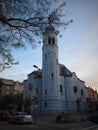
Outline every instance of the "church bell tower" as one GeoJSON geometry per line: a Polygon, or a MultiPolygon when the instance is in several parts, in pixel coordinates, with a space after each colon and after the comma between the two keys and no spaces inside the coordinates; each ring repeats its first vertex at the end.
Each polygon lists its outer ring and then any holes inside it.
{"type": "Polygon", "coordinates": [[[60,108],[59,100],[60,98],[60,83],[59,70],[59,66],[58,51],[58,47],[57,34],[58,34],[54,27],[52,26],[48,26],[47,28],[46,26],[45,32],[43,34],[43,39],[42,56],[42,69],[43,67],[42,72],[42,95],[43,105],[42,105],[44,109],[48,110],[51,109],[49,110],[54,110],[55,108],[55,110],[60,108]]]}

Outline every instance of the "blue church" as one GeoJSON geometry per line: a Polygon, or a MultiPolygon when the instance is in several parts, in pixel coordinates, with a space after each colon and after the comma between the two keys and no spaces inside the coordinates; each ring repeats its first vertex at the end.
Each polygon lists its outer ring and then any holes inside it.
{"type": "Polygon", "coordinates": [[[39,113],[54,113],[65,112],[65,113],[81,111],[85,111],[86,107],[86,105],[85,103],[88,96],[86,88],[85,82],[79,79],[76,74],[75,72],[72,72],[66,68],[66,66],[59,63],[59,59],[58,52],[59,49],[58,44],[58,33],[53,26],[47,26],[43,34],[43,38],[42,57],[42,69],[39,69],[36,65],[36,71],[31,72],[28,76],[26,80],[24,80],[24,87],[23,94],[24,102],[29,101],[30,102],[28,110],[32,111],[36,108],[37,109],[39,113]]]}

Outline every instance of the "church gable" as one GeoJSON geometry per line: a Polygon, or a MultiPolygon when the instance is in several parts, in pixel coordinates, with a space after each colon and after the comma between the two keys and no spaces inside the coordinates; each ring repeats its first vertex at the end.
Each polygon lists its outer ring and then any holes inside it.
{"type": "Polygon", "coordinates": [[[60,71],[60,75],[61,75],[65,77],[71,77],[72,75],[72,73],[63,65],[59,64],[60,71]]]}

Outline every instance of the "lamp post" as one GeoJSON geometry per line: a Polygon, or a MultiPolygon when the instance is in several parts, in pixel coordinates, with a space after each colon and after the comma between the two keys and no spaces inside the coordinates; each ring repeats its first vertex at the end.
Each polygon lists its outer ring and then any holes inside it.
{"type": "Polygon", "coordinates": [[[34,65],[32,66],[38,70],[38,66],[34,65]]]}
{"type": "MultiPolygon", "coordinates": [[[[38,123],[37,122],[37,115],[36,110],[38,106],[37,107],[38,103],[39,98],[38,100],[39,96],[37,94],[39,93],[38,88],[38,80],[37,80],[37,84],[36,93],[34,101],[34,124],[38,123]]],[[[37,73],[35,74],[37,74],[37,78],[38,78],[38,66],[34,65],[32,66],[37,69],[37,73]]]]}
{"type": "Polygon", "coordinates": [[[66,110],[66,114],[68,114],[68,102],[67,99],[68,101],[67,94],[67,88],[66,77],[65,78],[65,98],[66,110]]]}

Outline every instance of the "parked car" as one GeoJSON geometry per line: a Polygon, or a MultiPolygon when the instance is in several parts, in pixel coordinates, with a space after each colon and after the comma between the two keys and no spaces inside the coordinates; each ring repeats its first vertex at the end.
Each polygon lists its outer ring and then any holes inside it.
{"type": "Polygon", "coordinates": [[[25,112],[17,112],[13,114],[12,113],[11,119],[10,117],[9,122],[18,124],[27,123],[32,123],[33,120],[32,115],[29,115],[25,112]]]}
{"type": "Polygon", "coordinates": [[[5,121],[10,119],[11,118],[11,114],[7,111],[0,111],[0,120],[5,121]]]}

